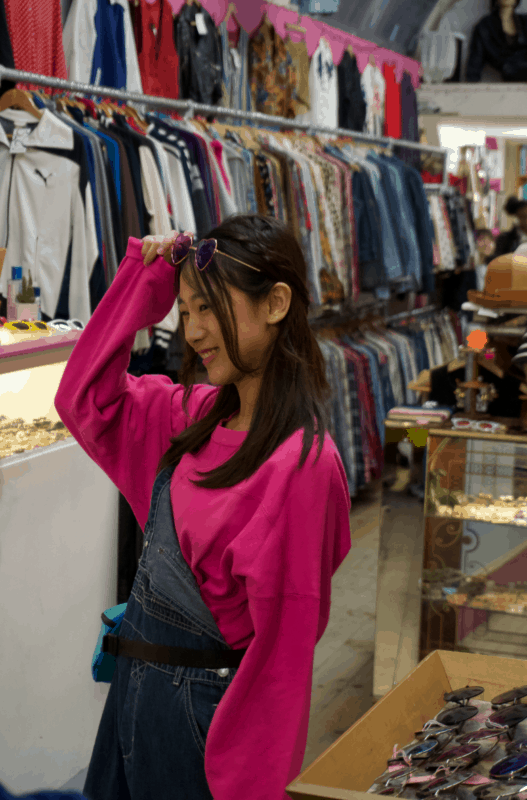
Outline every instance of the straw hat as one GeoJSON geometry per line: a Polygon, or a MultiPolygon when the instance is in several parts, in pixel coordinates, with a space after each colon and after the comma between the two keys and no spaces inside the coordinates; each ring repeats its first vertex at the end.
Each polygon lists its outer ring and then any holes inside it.
{"type": "Polygon", "coordinates": [[[468,292],[468,301],[487,308],[515,308],[527,305],[527,256],[516,252],[497,257],[489,263],[486,274],[485,287],[483,292],[473,290],[468,292]]]}

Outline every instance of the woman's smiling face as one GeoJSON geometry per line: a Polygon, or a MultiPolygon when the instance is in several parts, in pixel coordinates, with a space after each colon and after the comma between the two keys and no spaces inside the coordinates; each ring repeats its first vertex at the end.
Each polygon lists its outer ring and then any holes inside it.
{"type": "MultiPolygon", "coordinates": [[[[203,351],[215,349],[215,353],[204,355],[204,364],[208,372],[212,385],[225,385],[231,383],[237,383],[245,377],[253,378],[255,376],[244,376],[230,360],[217,317],[204,298],[185,281],[184,275],[181,275],[180,284],[179,305],[187,343],[201,355],[203,351]],[[209,361],[207,355],[212,355],[209,361]]],[[[229,293],[232,301],[237,328],[239,353],[243,363],[252,369],[262,367],[265,353],[272,343],[277,333],[276,327],[267,323],[268,313],[266,303],[261,303],[259,310],[242,291],[230,286],[229,293]]]]}

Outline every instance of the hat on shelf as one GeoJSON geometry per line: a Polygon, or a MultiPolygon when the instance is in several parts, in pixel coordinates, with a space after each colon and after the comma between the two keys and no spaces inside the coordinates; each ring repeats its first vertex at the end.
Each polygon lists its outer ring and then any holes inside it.
{"type": "Polygon", "coordinates": [[[527,256],[515,252],[497,257],[489,263],[486,274],[485,287],[483,292],[472,290],[467,292],[469,301],[485,308],[515,308],[527,306],[527,256]]]}

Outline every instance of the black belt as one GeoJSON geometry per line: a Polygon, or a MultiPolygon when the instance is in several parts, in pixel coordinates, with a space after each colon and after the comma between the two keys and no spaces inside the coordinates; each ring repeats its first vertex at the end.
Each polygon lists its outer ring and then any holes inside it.
{"type": "Polygon", "coordinates": [[[145,643],[135,640],[130,640],[111,634],[107,634],[103,637],[102,652],[109,653],[114,656],[121,656],[174,666],[215,669],[239,667],[243,657],[247,651],[246,649],[230,650],[198,650],[145,643]]]}

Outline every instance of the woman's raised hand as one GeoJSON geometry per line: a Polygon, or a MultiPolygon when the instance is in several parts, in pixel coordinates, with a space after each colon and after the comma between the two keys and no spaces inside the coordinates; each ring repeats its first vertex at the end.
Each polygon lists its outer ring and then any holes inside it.
{"type": "MultiPolygon", "coordinates": [[[[171,249],[175,240],[179,234],[178,231],[171,231],[170,234],[163,236],[157,236],[151,235],[147,236],[142,239],[143,244],[141,252],[146,266],[150,265],[158,256],[162,255],[167,262],[172,265],[171,254],[171,249]]],[[[185,235],[194,236],[191,232],[185,231],[185,235]]]]}

